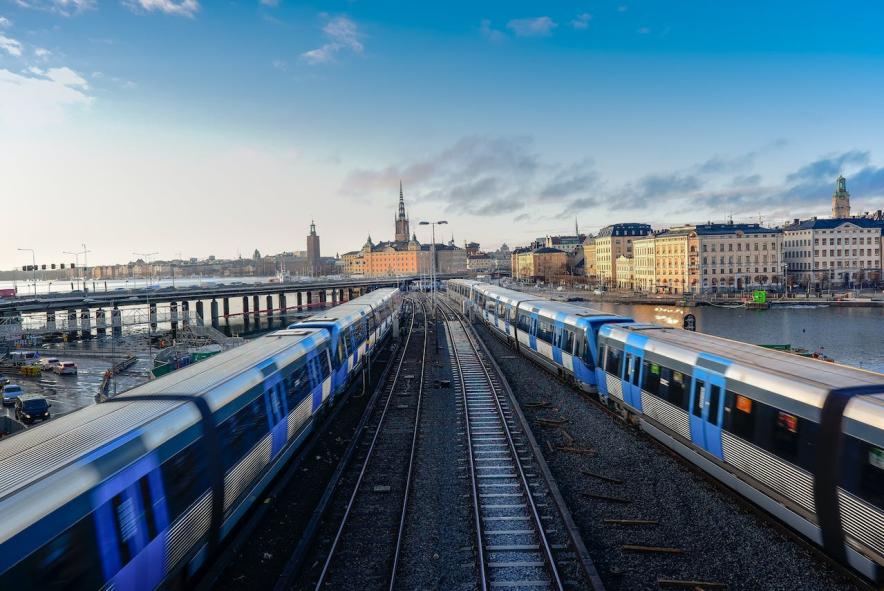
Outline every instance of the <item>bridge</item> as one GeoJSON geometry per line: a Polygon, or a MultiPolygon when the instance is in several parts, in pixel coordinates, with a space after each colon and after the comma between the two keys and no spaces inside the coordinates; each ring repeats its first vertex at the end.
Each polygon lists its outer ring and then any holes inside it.
{"type": "MultiPolygon", "coordinates": [[[[154,330],[158,322],[170,324],[174,332],[180,324],[207,324],[216,329],[228,328],[231,323],[242,323],[247,331],[251,322],[258,326],[260,317],[277,317],[283,322],[313,310],[334,306],[375,289],[385,287],[397,287],[422,278],[416,275],[266,283],[222,283],[197,286],[127,289],[104,291],[84,291],[10,298],[0,302],[0,338],[19,338],[23,333],[39,335],[62,333],[70,338],[103,336],[111,329],[113,336],[121,336],[124,325],[149,323],[154,330]],[[231,301],[241,299],[240,311],[231,312],[231,301]],[[132,317],[127,322],[124,318],[127,314],[132,317]]],[[[438,279],[443,280],[463,276],[459,274],[439,274],[438,279]]]]}

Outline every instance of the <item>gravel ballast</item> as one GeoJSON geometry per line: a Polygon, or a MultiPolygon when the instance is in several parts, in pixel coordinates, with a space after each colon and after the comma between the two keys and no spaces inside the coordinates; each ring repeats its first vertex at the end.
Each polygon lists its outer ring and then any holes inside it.
{"type": "Polygon", "coordinates": [[[658,589],[658,579],[673,579],[725,583],[729,589],[837,590],[858,589],[858,583],[820,557],[818,553],[785,534],[739,500],[678,459],[636,428],[622,423],[587,398],[515,352],[480,325],[475,328],[494,355],[518,399],[607,589],[614,590],[658,589]],[[644,520],[652,523],[611,524],[604,520],[644,520]],[[623,548],[630,545],[670,550],[666,552],[623,548]]]}

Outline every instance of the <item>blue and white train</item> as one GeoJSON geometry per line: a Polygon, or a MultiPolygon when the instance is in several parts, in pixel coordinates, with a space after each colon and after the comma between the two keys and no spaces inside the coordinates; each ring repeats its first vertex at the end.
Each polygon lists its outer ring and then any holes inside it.
{"type": "MultiPolygon", "coordinates": [[[[884,375],[717,337],[623,319],[604,321],[595,333],[588,328],[575,336],[595,345],[594,382],[601,401],[635,419],[643,430],[824,549],[827,553],[880,585],[884,580],[884,375]]],[[[499,314],[489,313],[489,300],[501,303],[500,287],[456,280],[448,283],[449,294],[480,316],[496,332],[565,376],[569,370],[564,364],[532,344],[537,334],[537,320],[510,331],[500,327],[499,314]]],[[[572,306],[510,291],[507,298],[519,298],[518,309],[530,309],[539,318],[556,316],[572,306]]],[[[552,334],[561,334],[569,324],[557,319],[552,334]]]]}
{"type": "Polygon", "coordinates": [[[547,300],[534,295],[476,281],[459,279],[447,281],[447,290],[450,296],[463,306],[464,311],[473,311],[481,316],[482,320],[517,349],[570,381],[585,391],[596,392],[598,384],[595,363],[598,353],[597,336],[601,327],[607,324],[632,322],[632,319],[566,303],[547,300]]]}
{"type": "Polygon", "coordinates": [[[0,586],[10,589],[116,589],[151,590],[161,586],[186,586],[304,440],[352,375],[333,374],[334,367],[345,366],[353,373],[362,362],[335,362],[341,351],[365,356],[389,333],[400,302],[397,289],[378,290],[325,313],[323,326],[294,325],[132,389],[105,403],[90,406],[0,442],[0,586]]]}

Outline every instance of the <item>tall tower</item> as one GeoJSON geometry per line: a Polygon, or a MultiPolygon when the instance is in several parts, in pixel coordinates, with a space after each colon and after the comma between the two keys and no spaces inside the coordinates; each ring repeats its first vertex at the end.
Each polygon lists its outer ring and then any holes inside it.
{"type": "Polygon", "coordinates": [[[843,176],[839,176],[836,182],[836,187],[832,197],[832,218],[849,218],[850,214],[849,193],[846,188],[846,180],[843,176]]]}
{"type": "Polygon", "coordinates": [[[317,276],[320,272],[320,239],[316,232],[315,222],[311,219],[310,232],[307,238],[307,249],[308,269],[310,276],[317,276]]]}
{"type": "Polygon", "coordinates": [[[404,198],[402,184],[400,179],[400,191],[398,207],[398,212],[394,219],[395,219],[395,241],[400,242],[408,242],[410,233],[409,232],[409,221],[406,215],[404,203],[404,198]]]}

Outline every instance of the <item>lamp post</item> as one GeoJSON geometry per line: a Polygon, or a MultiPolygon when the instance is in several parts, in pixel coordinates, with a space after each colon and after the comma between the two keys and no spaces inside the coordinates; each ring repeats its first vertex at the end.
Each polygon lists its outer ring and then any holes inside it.
{"type": "Polygon", "coordinates": [[[434,222],[420,221],[418,225],[431,225],[431,231],[432,240],[431,247],[431,268],[432,296],[431,294],[433,309],[433,315],[435,320],[436,314],[435,300],[436,286],[436,269],[435,246],[435,225],[446,225],[448,222],[444,220],[434,222]]]}
{"type": "Polygon", "coordinates": [[[148,267],[148,271],[147,286],[149,286],[151,282],[152,270],[150,263],[150,257],[151,257],[159,253],[158,252],[142,253],[134,252],[132,254],[136,256],[146,257],[148,267]]]}
{"type": "Polygon", "coordinates": [[[18,248],[17,251],[30,251],[32,255],[32,264],[33,278],[34,292],[35,298],[37,294],[36,277],[36,272],[35,253],[34,249],[26,248],[18,248]]]}

